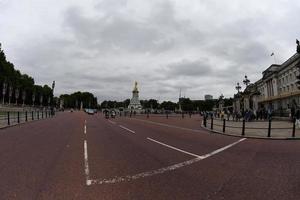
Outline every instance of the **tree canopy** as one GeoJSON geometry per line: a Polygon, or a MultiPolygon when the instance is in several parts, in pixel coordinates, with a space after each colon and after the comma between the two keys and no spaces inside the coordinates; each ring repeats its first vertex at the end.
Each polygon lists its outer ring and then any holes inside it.
{"type": "Polygon", "coordinates": [[[53,96],[52,89],[47,85],[42,86],[36,85],[33,78],[26,74],[22,74],[19,70],[15,69],[15,65],[7,60],[4,52],[2,49],[0,43],[0,75],[1,99],[5,98],[4,99],[5,103],[9,101],[13,103],[17,100],[19,102],[23,101],[23,96],[25,101],[24,103],[29,105],[42,103],[42,105],[47,105],[49,99],[52,100],[53,96]],[[5,94],[3,97],[3,90],[5,94]],[[34,98],[34,103],[33,101],[34,98]]]}

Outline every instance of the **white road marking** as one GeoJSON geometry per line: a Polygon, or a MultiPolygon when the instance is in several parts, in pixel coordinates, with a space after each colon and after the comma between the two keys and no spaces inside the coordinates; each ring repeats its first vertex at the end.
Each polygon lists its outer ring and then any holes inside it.
{"type": "Polygon", "coordinates": [[[86,180],[86,184],[87,186],[91,185],[91,180],[89,178],[89,171],[88,156],[87,146],[87,142],[88,141],[84,140],[84,162],[85,170],[86,180]]]}
{"type": "Polygon", "coordinates": [[[175,147],[170,145],[168,145],[164,143],[158,141],[148,137],[147,139],[151,141],[164,146],[180,152],[190,155],[196,157],[200,158],[202,156],[195,154],[191,153],[175,147]]]}
{"type": "Polygon", "coordinates": [[[109,120],[107,121],[113,124],[116,124],[116,122],[109,120]]]}
{"type": "Polygon", "coordinates": [[[118,126],[132,133],[135,133],[135,131],[129,129],[121,125],[118,126]]]}
{"type": "Polygon", "coordinates": [[[86,121],[85,119],[84,126],[84,134],[86,134],[86,121]]]}
{"type": "Polygon", "coordinates": [[[245,140],[247,138],[243,138],[233,143],[209,153],[202,156],[197,157],[193,159],[189,160],[179,163],[169,166],[161,168],[156,170],[152,170],[134,175],[123,176],[121,177],[117,177],[110,179],[101,179],[103,180],[97,179],[89,179],[89,181],[90,185],[95,184],[110,184],[134,180],[141,178],[143,178],[153,176],[158,174],[162,174],[166,172],[172,171],[192,164],[200,161],[214,155],[232,147],[237,144],[245,140]]]}

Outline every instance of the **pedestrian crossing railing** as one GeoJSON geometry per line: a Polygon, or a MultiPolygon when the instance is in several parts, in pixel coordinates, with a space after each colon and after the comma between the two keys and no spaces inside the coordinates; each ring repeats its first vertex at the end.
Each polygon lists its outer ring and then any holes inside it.
{"type": "Polygon", "coordinates": [[[53,113],[49,110],[37,110],[35,111],[1,111],[0,114],[0,128],[1,128],[27,122],[37,120],[53,117],[54,113],[53,113]]]}

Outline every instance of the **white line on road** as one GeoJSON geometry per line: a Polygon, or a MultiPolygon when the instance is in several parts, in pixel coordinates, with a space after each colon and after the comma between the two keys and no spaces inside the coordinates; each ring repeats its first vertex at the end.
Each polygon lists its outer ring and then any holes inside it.
{"type": "Polygon", "coordinates": [[[233,143],[209,153],[202,156],[197,157],[193,159],[179,163],[169,166],[155,170],[152,170],[134,175],[130,175],[126,176],[118,177],[110,179],[105,179],[101,180],[97,179],[93,179],[89,180],[91,185],[94,184],[111,184],[120,182],[129,181],[141,178],[153,176],[158,174],[162,174],[166,172],[175,170],[192,164],[200,161],[214,155],[232,147],[237,144],[245,140],[247,138],[243,138],[233,143]]]}
{"type": "Polygon", "coordinates": [[[84,160],[85,170],[86,180],[86,184],[87,186],[91,185],[91,180],[89,178],[89,171],[88,156],[87,146],[87,142],[88,141],[84,140],[84,160]]]}
{"type": "Polygon", "coordinates": [[[121,125],[118,126],[132,133],[135,133],[135,131],[129,129],[121,125]]]}
{"type": "Polygon", "coordinates": [[[180,152],[190,155],[196,157],[200,158],[202,156],[195,154],[191,153],[175,147],[170,145],[168,145],[164,143],[158,141],[148,137],[147,139],[151,141],[164,146],[180,152]]]}
{"type": "Polygon", "coordinates": [[[107,121],[113,124],[116,124],[116,122],[109,120],[107,121]]]}

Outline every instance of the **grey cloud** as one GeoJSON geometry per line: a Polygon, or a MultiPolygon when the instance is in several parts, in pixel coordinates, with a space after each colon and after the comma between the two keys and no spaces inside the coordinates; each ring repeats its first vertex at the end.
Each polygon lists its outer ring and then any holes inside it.
{"type": "Polygon", "coordinates": [[[212,70],[212,66],[208,63],[208,60],[197,60],[195,61],[183,60],[181,61],[176,63],[172,63],[167,66],[165,70],[165,74],[167,77],[171,77],[175,76],[178,77],[182,76],[191,77],[202,77],[207,75],[211,75],[212,70]]]}

